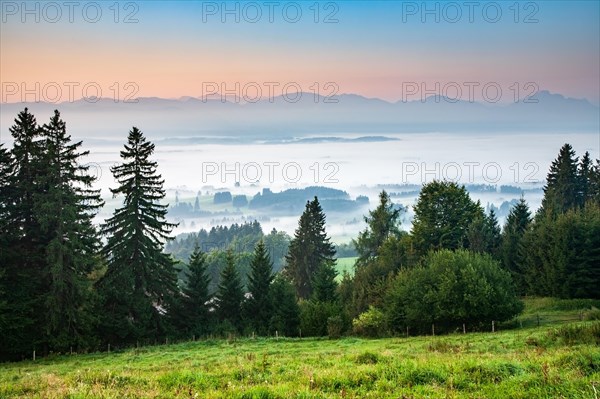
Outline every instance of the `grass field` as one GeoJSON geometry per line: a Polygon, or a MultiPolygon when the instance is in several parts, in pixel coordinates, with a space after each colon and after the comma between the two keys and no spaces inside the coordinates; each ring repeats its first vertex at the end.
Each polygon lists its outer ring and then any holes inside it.
{"type": "Polygon", "coordinates": [[[336,262],[336,269],[338,273],[337,280],[341,281],[344,270],[345,271],[352,275],[354,274],[354,264],[357,258],[358,257],[348,257],[344,258],[338,258],[336,262]]]}
{"type": "MultiPolygon", "coordinates": [[[[338,340],[318,339],[269,339],[213,340],[149,347],[108,354],[102,353],[55,357],[32,361],[0,365],[0,397],[55,398],[278,398],[519,398],[527,399],[548,398],[598,399],[600,390],[600,321],[562,323],[489,333],[458,334],[438,337],[391,338],[374,340],[347,338],[338,340]]],[[[557,303],[552,300],[528,300],[528,314],[548,310],[557,303]]],[[[554,311],[563,312],[565,319],[577,314],[576,303],[554,311]]]]}

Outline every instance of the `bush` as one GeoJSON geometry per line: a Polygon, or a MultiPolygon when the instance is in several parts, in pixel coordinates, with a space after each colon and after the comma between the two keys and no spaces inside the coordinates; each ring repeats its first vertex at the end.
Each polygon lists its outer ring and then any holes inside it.
{"type": "Polygon", "coordinates": [[[369,310],[359,315],[359,317],[353,320],[353,332],[358,335],[368,337],[380,337],[386,334],[387,330],[387,326],[385,316],[385,314],[380,310],[371,306],[369,310]]]}
{"type": "Polygon", "coordinates": [[[430,253],[425,260],[425,267],[408,270],[399,273],[388,293],[386,313],[391,325],[395,330],[403,332],[407,326],[420,332],[429,332],[433,323],[438,332],[449,331],[461,327],[463,323],[470,329],[491,325],[492,321],[499,322],[509,320],[523,311],[523,304],[518,298],[510,274],[506,271],[501,269],[498,263],[488,255],[462,250],[453,251],[443,250],[430,253]]]}
{"type": "Polygon", "coordinates": [[[600,323],[596,322],[573,325],[567,325],[557,329],[553,330],[548,333],[548,339],[553,342],[561,343],[565,345],[576,345],[581,344],[600,345],[600,323]]]}
{"type": "Polygon", "coordinates": [[[372,352],[363,352],[357,356],[355,362],[358,364],[376,364],[380,361],[380,357],[379,355],[372,352]]]}
{"type": "Polygon", "coordinates": [[[330,302],[324,302],[312,300],[307,301],[302,301],[299,303],[300,311],[300,328],[302,336],[328,336],[328,322],[329,318],[337,316],[341,313],[341,310],[337,304],[330,302]]]}
{"type": "Polygon", "coordinates": [[[593,321],[600,320],[600,309],[593,307],[592,309],[584,313],[583,318],[587,321],[593,321]]]}
{"type": "Polygon", "coordinates": [[[343,330],[344,325],[343,320],[341,316],[335,316],[327,318],[327,327],[328,335],[330,339],[336,339],[341,337],[343,330]]]}

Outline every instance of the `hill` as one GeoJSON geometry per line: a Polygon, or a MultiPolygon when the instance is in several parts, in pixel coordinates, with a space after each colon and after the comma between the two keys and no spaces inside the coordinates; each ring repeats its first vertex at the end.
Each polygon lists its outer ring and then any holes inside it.
{"type": "MultiPolygon", "coordinates": [[[[338,340],[318,339],[250,339],[208,340],[171,345],[159,345],[116,352],[57,356],[39,360],[0,365],[0,397],[135,398],[362,398],[418,398],[429,397],[476,398],[595,398],[600,372],[600,321],[558,323],[555,319],[552,324],[491,333],[456,334],[447,336],[396,338],[374,340],[347,338],[338,340]]],[[[590,305],[590,301],[568,302],[547,299],[527,300],[526,315],[538,312],[556,312],[569,316],[590,305]]]]}

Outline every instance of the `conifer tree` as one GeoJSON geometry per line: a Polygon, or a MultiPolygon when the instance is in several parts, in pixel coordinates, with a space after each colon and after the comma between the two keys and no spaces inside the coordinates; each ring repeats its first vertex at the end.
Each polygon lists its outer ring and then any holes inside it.
{"type": "Polygon", "coordinates": [[[530,227],[532,220],[530,211],[526,201],[522,196],[519,201],[510,211],[502,232],[501,243],[502,264],[504,268],[510,272],[517,289],[517,293],[524,294],[526,289],[525,278],[525,273],[522,254],[523,237],[530,227]]]}
{"type": "Polygon", "coordinates": [[[52,350],[63,350],[84,345],[91,335],[91,328],[89,314],[89,295],[91,284],[88,275],[98,267],[97,252],[100,246],[98,234],[92,221],[97,211],[103,204],[98,191],[91,188],[95,178],[88,173],[89,166],[82,165],[80,160],[90,152],[78,152],[81,142],[72,143],[59,112],[55,111],[49,122],[41,128],[46,150],[41,159],[43,167],[39,180],[42,189],[34,194],[34,206],[35,216],[40,225],[40,230],[46,240],[43,254],[45,261],[43,276],[45,288],[43,292],[45,310],[43,324],[38,326],[46,335],[45,339],[52,350]]]}
{"type": "Polygon", "coordinates": [[[196,246],[195,250],[190,257],[187,276],[188,280],[187,284],[183,291],[182,303],[183,307],[183,318],[188,335],[200,336],[209,332],[211,328],[211,323],[208,305],[211,295],[209,291],[210,279],[208,272],[208,265],[206,259],[206,254],[196,246]]]}
{"type": "Polygon", "coordinates": [[[2,221],[0,242],[1,248],[0,258],[2,262],[5,291],[4,295],[6,304],[0,351],[2,358],[12,358],[35,349],[40,350],[44,342],[44,333],[40,327],[45,313],[43,296],[38,293],[44,292],[44,245],[46,241],[40,230],[34,207],[34,197],[39,190],[40,160],[44,150],[40,137],[40,129],[33,114],[26,108],[17,116],[9,130],[13,138],[13,146],[9,154],[4,152],[2,163],[3,167],[1,202],[2,221]]]}
{"type": "Polygon", "coordinates": [[[600,205],[600,159],[597,159],[595,164],[592,170],[592,174],[590,177],[590,199],[599,205],[600,205]]]}
{"type": "Polygon", "coordinates": [[[500,258],[501,238],[501,229],[496,215],[494,210],[491,208],[489,212],[486,216],[486,222],[489,234],[488,239],[487,252],[495,258],[498,259],[500,258]]]}
{"type": "Polygon", "coordinates": [[[365,265],[370,260],[377,256],[380,248],[386,240],[391,236],[399,236],[400,232],[398,225],[398,220],[400,216],[400,209],[395,207],[385,189],[379,196],[379,204],[375,210],[369,211],[369,215],[363,219],[367,224],[367,228],[363,231],[359,233],[358,237],[353,243],[359,255],[357,262],[358,267],[365,265]]]}
{"type": "Polygon", "coordinates": [[[336,302],[338,297],[337,292],[338,285],[336,281],[337,273],[333,262],[325,262],[322,263],[313,280],[313,299],[320,302],[336,302]]]}
{"type": "Polygon", "coordinates": [[[539,214],[547,213],[553,217],[559,214],[563,213],[580,205],[582,201],[580,196],[581,184],[578,174],[577,165],[579,159],[575,156],[575,152],[570,144],[564,144],[561,148],[557,157],[552,163],[547,178],[547,182],[544,188],[544,196],[539,214]]]}
{"type": "Polygon", "coordinates": [[[279,273],[274,279],[271,288],[270,293],[273,305],[273,309],[270,321],[270,334],[275,334],[276,332],[281,335],[293,337],[299,335],[300,311],[296,298],[295,289],[293,285],[283,274],[279,273]]]}
{"type": "MultiPolygon", "coordinates": [[[[11,153],[5,149],[3,144],[0,144],[0,266],[0,296],[0,335],[4,336],[8,326],[7,320],[8,318],[8,296],[7,292],[8,286],[6,273],[9,262],[14,261],[14,253],[11,258],[10,248],[11,244],[15,242],[14,235],[14,231],[8,228],[8,224],[9,210],[12,196],[10,182],[14,169],[14,163],[11,153]]],[[[5,348],[0,348],[0,353],[4,352],[5,348]]]]}
{"type": "Polygon", "coordinates": [[[250,267],[250,272],[248,276],[248,291],[250,295],[244,305],[244,310],[247,320],[255,332],[263,336],[268,333],[269,322],[272,315],[272,308],[273,304],[271,300],[270,289],[271,284],[274,278],[273,271],[273,266],[263,240],[256,245],[250,267]]]}
{"type": "Polygon", "coordinates": [[[578,190],[577,194],[579,198],[579,205],[580,207],[584,206],[586,202],[594,199],[594,185],[593,181],[594,175],[594,166],[591,158],[589,152],[586,152],[581,159],[579,164],[577,173],[578,183],[578,190]]]}
{"type": "Polygon", "coordinates": [[[467,233],[469,244],[469,249],[475,252],[483,253],[487,253],[495,257],[499,257],[499,252],[501,237],[500,238],[501,232],[494,210],[492,208],[487,215],[478,214],[470,225],[467,233]]]}
{"type": "Polygon", "coordinates": [[[291,279],[296,289],[297,296],[302,299],[306,299],[310,298],[313,291],[313,280],[315,275],[325,262],[335,262],[335,249],[325,231],[325,216],[316,196],[313,201],[308,201],[304,211],[300,218],[298,227],[290,244],[288,253],[286,257],[287,265],[287,272],[291,279]]]}
{"type": "Polygon", "coordinates": [[[167,206],[159,203],[166,196],[163,187],[164,182],[157,172],[157,162],[149,160],[155,149],[155,145],[146,140],[142,132],[135,127],[129,132],[127,144],[121,153],[122,163],[110,169],[120,186],[111,190],[114,196],[123,195],[123,206],[115,210],[112,216],[102,225],[102,231],[107,237],[107,242],[103,250],[107,260],[107,271],[99,282],[99,290],[102,296],[103,333],[106,339],[132,342],[137,339],[155,339],[164,332],[163,315],[168,310],[164,308],[176,293],[176,273],[173,260],[163,252],[164,242],[172,238],[168,235],[176,225],[166,222],[167,206]]]}
{"type": "Polygon", "coordinates": [[[241,308],[244,297],[243,288],[239,274],[235,264],[235,257],[233,252],[230,248],[226,255],[226,265],[221,272],[217,295],[217,302],[218,306],[217,310],[219,318],[222,323],[228,324],[239,331],[241,327],[242,320],[241,315],[241,308]]]}

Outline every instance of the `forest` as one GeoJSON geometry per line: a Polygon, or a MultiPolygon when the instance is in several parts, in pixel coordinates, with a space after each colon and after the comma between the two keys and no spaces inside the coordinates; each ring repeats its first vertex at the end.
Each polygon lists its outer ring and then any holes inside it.
{"type": "MultiPolygon", "coordinates": [[[[353,274],[345,273],[338,279],[336,248],[327,232],[323,201],[317,196],[305,203],[293,236],[274,230],[265,235],[257,222],[205,230],[188,236],[185,243],[172,241],[174,224],[167,222],[164,183],[153,155],[156,148],[137,127],[132,128],[120,153],[121,162],[110,169],[117,184],[110,192],[122,204],[98,226],[93,219],[104,204],[84,159],[83,143],[72,141],[58,110],[43,125],[26,109],[18,114],[11,129],[13,148],[0,147],[0,337],[0,360],[20,360],[35,351],[41,356],[52,353],[85,352],[107,347],[120,348],[205,337],[257,336],[345,336],[380,337],[404,334],[439,334],[457,331],[483,331],[492,323],[511,321],[523,311],[523,296],[600,299],[600,160],[593,160],[587,152],[579,157],[569,143],[562,146],[548,170],[542,206],[533,213],[523,196],[510,210],[505,224],[500,226],[493,208],[487,213],[479,202],[473,201],[465,187],[449,181],[434,181],[421,186],[410,232],[398,228],[403,209],[395,205],[386,191],[380,193],[377,205],[365,216],[366,228],[352,241],[357,257],[353,274]]],[[[251,200],[250,204],[277,204],[268,192],[251,200]]]]}

